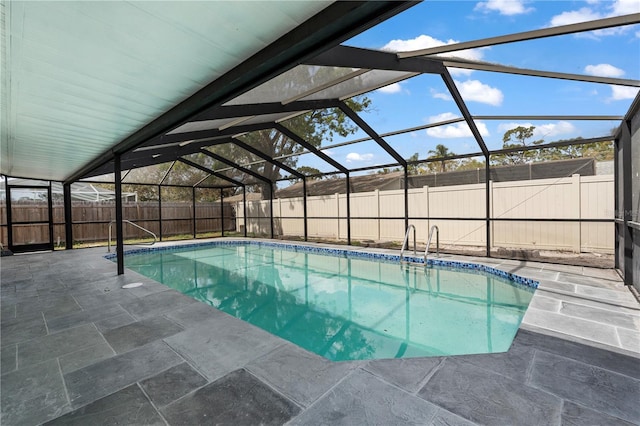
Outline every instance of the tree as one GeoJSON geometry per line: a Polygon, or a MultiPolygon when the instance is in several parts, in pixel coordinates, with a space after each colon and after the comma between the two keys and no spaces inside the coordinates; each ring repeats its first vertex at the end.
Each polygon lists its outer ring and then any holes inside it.
{"type": "MultiPolygon", "coordinates": [[[[335,135],[347,136],[356,132],[359,128],[338,108],[315,110],[280,123],[315,147],[319,147],[323,141],[331,141],[335,135]]],[[[297,158],[294,154],[303,152],[303,147],[283,134],[273,129],[247,133],[239,139],[273,158],[295,169],[297,158]]],[[[207,148],[210,150],[272,181],[281,178],[280,168],[274,164],[264,161],[234,144],[228,143],[207,148]]],[[[166,183],[193,185],[208,175],[204,172],[180,162],[176,162],[169,173],[166,183]]],[[[238,180],[249,179],[255,182],[255,179],[202,153],[197,153],[184,157],[212,170],[229,169],[222,174],[238,180]]],[[[131,171],[129,182],[159,184],[171,166],[171,162],[164,164],[131,171]]],[[[141,200],[157,200],[157,189],[152,186],[127,187],[126,191],[137,191],[141,200]]],[[[371,103],[368,98],[361,96],[344,101],[349,107],[356,112],[368,111],[371,103]]],[[[164,188],[163,199],[179,200],[186,197],[185,191],[180,188],[164,188]]],[[[247,185],[249,192],[253,189],[260,191],[267,197],[272,186],[260,181],[255,189],[247,185]]],[[[317,168],[303,166],[300,171],[305,174],[321,173],[317,168]]],[[[238,188],[232,188],[224,191],[224,196],[234,195],[238,188]]],[[[224,186],[229,182],[219,181],[224,186]]]]}
{"type": "MultiPolygon", "coordinates": [[[[542,144],[545,140],[529,141],[534,135],[535,126],[530,126],[526,127],[518,126],[505,132],[503,139],[503,149],[508,149],[532,146],[542,144]]],[[[535,150],[529,150],[527,151],[521,151],[492,155],[491,161],[495,165],[509,165],[524,164],[538,160],[538,152],[535,150]]]]}
{"type": "Polygon", "coordinates": [[[459,162],[458,166],[455,170],[473,170],[480,169],[484,170],[485,166],[485,162],[474,158],[469,158],[471,159],[465,159],[459,162]]]}
{"type": "MultiPolygon", "coordinates": [[[[613,141],[604,141],[577,145],[573,145],[558,147],[547,148],[541,151],[539,160],[546,161],[575,158],[592,158],[598,161],[604,161],[613,160],[613,141]]],[[[583,139],[579,137],[574,139],[564,140],[557,141],[557,142],[574,141],[579,141],[583,139]]]]}
{"type": "Polygon", "coordinates": [[[452,152],[445,146],[441,144],[437,144],[434,150],[428,150],[429,159],[439,159],[440,167],[440,172],[443,173],[451,169],[455,166],[456,162],[453,160],[447,160],[446,157],[457,155],[452,152]]]}
{"type": "MultiPolygon", "coordinates": [[[[407,165],[407,170],[408,174],[413,175],[421,174],[423,171],[423,169],[417,162],[419,158],[419,153],[416,152],[407,159],[408,164],[407,165]]],[[[369,174],[386,174],[403,171],[402,167],[391,168],[385,167],[369,174]]]]}
{"type": "MultiPolygon", "coordinates": [[[[162,181],[162,201],[190,201],[193,195],[190,187],[207,177],[207,173],[180,162],[170,162],[131,170],[125,175],[122,188],[123,192],[136,192],[140,201],[158,201],[158,186],[162,181]],[[169,186],[167,185],[182,185],[186,187],[169,186]],[[131,182],[136,184],[129,184],[125,182],[131,182]]],[[[218,200],[220,196],[219,190],[206,190],[200,187],[196,192],[197,201],[208,202],[218,200]]],[[[203,154],[192,154],[187,158],[210,169],[214,168],[209,158],[203,154]]],[[[224,188],[223,196],[235,195],[235,188],[224,188]]],[[[223,181],[218,181],[219,186],[231,185],[230,183],[223,181]]]]}
{"type": "MultiPolygon", "coordinates": [[[[532,162],[549,161],[576,158],[593,158],[599,161],[604,161],[613,159],[613,143],[608,141],[546,148],[500,154],[491,155],[491,162],[495,165],[506,165],[523,164],[532,162]]],[[[529,140],[533,137],[535,127],[531,126],[525,127],[519,126],[504,133],[503,140],[503,148],[507,149],[510,148],[529,147],[543,144],[545,141],[541,139],[530,142],[529,140]]],[[[576,141],[580,141],[582,137],[572,139],[555,141],[557,142],[576,141]]]]}
{"type": "Polygon", "coordinates": [[[297,168],[297,171],[307,176],[311,176],[310,179],[319,180],[323,179],[324,176],[322,175],[320,170],[316,168],[307,166],[302,166],[297,168]]]}
{"type": "Polygon", "coordinates": [[[422,167],[417,163],[415,163],[419,158],[419,153],[417,152],[410,156],[407,160],[408,164],[407,168],[408,174],[413,175],[417,175],[422,173],[423,171],[422,167]]]}
{"type": "MultiPolygon", "coordinates": [[[[339,108],[315,110],[280,123],[315,147],[319,147],[323,141],[330,142],[335,135],[347,136],[356,132],[358,128],[339,108]]],[[[250,132],[239,139],[273,158],[277,158],[281,162],[291,167],[295,167],[298,159],[294,154],[303,152],[303,147],[280,132],[274,129],[250,132]]],[[[280,168],[275,164],[261,161],[252,154],[234,144],[217,145],[214,151],[220,155],[233,160],[272,181],[281,178],[280,168]]],[[[368,111],[371,101],[365,97],[356,97],[344,102],[355,112],[368,111]]],[[[267,195],[270,187],[261,183],[263,194],[267,195]]]]}
{"type": "Polygon", "coordinates": [[[378,169],[377,171],[373,172],[370,173],[372,174],[388,174],[397,171],[397,169],[393,169],[385,167],[386,168],[378,169]]]}

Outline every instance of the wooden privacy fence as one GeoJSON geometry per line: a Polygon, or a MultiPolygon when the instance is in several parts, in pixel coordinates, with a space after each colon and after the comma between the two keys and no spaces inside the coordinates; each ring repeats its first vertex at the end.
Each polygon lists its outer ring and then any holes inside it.
{"type": "MultiPolygon", "coordinates": [[[[224,203],[224,219],[219,202],[196,203],[194,216],[193,203],[163,202],[161,211],[157,202],[123,203],[123,218],[151,231],[159,237],[166,237],[180,235],[196,235],[209,232],[220,232],[224,223],[224,231],[234,231],[236,226],[234,206],[229,203],[224,203]],[[163,223],[160,228],[160,217],[163,223]]],[[[73,237],[75,242],[95,242],[107,240],[109,223],[115,219],[115,202],[72,202],[73,237]]],[[[33,201],[19,202],[13,201],[12,206],[12,222],[23,222],[48,220],[47,211],[47,204],[33,201]]],[[[47,225],[24,226],[13,226],[13,241],[23,243],[46,242],[49,238],[47,225]]],[[[54,203],[53,208],[54,232],[54,243],[65,243],[64,215],[64,206],[60,203],[54,203]]],[[[124,224],[124,235],[126,239],[149,238],[148,234],[132,226],[124,224]]],[[[0,237],[3,244],[8,244],[6,221],[6,206],[3,202],[0,206],[0,217],[4,226],[0,226],[0,237]]]]}
{"type": "MultiPolygon", "coordinates": [[[[574,176],[565,178],[490,183],[491,247],[556,250],[610,253],[614,252],[614,226],[612,222],[577,222],[581,219],[599,219],[612,220],[614,216],[614,176],[574,176]]],[[[486,223],[485,183],[431,188],[427,186],[409,190],[409,222],[415,225],[420,243],[426,243],[430,226],[439,226],[441,244],[476,246],[486,246],[486,223]]],[[[404,218],[404,190],[381,191],[350,193],[351,235],[352,240],[402,241],[405,233],[404,218]]],[[[347,239],[347,199],[345,194],[307,197],[308,237],[339,239],[347,239]]],[[[304,236],[303,197],[274,200],[274,235],[304,236]]],[[[270,235],[269,200],[247,202],[247,232],[259,235],[270,235]]],[[[236,207],[238,227],[244,225],[244,212],[242,203],[237,203],[236,207]]]]}

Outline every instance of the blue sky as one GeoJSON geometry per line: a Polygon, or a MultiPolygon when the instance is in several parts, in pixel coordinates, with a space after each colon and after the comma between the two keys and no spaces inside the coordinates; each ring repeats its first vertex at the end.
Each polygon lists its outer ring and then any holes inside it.
{"type": "MultiPolygon", "coordinates": [[[[351,46],[396,51],[406,51],[603,18],[640,12],[640,1],[556,1],[490,0],[485,2],[462,1],[426,1],[344,43],[351,46]]],[[[637,92],[634,88],[466,70],[453,70],[452,75],[472,115],[625,115],[637,92]]],[[[640,24],[621,28],[494,46],[455,54],[463,57],[530,69],[640,80],[640,24]]],[[[461,116],[459,111],[438,76],[424,75],[366,94],[372,101],[373,109],[361,116],[379,133],[413,127],[461,116]]],[[[489,148],[501,148],[503,132],[518,125],[536,125],[535,138],[548,142],[581,136],[585,138],[608,135],[618,123],[613,121],[595,122],[558,120],[551,121],[481,121],[476,123],[489,148]]],[[[417,152],[422,160],[438,144],[443,144],[456,153],[479,152],[477,145],[464,124],[454,124],[385,139],[405,158],[417,152]]],[[[331,156],[351,168],[389,163],[394,161],[372,141],[328,150],[331,156]]],[[[333,169],[310,155],[302,155],[298,164],[312,166],[328,172],[333,169]]],[[[350,140],[366,136],[360,132],[345,139],[350,140]]],[[[342,142],[335,138],[332,143],[342,142]]]]}

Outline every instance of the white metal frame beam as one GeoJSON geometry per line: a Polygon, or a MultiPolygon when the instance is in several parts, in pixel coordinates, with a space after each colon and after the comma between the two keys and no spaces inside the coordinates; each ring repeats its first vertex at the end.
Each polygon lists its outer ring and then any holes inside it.
{"type": "Polygon", "coordinates": [[[563,35],[629,25],[640,23],[640,13],[626,15],[560,26],[552,27],[512,34],[447,45],[412,51],[396,53],[398,58],[407,58],[445,53],[469,49],[492,46],[496,45],[563,35]]]}
{"type": "Polygon", "coordinates": [[[640,80],[624,79],[605,77],[591,76],[587,75],[556,72],[528,69],[507,66],[477,61],[463,60],[457,58],[450,60],[443,60],[443,65],[449,67],[482,71],[486,71],[530,76],[569,80],[585,82],[598,83],[625,86],[640,87],[640,80]]]}

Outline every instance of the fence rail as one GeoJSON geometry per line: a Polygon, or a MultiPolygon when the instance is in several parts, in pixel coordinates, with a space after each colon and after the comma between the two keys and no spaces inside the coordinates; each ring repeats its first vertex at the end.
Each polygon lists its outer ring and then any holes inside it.
{"type": "MultiPolygon", "coordinates": [[[[197,203],[194,212],[192,203],[167,202],[162,204],[161,211],[157,202],[139,202],[137,203],[123,203],[123,218],[150,230],[162,238],[179,235],[190,235],[221,231],[223,222],[225,231],[234,231],[236,222],[234,207],[228,203],[224,203],[224,219],[221,210],[220,203],[197,203]]],[[[109,222],[115,219],[115,204],[102,202],[72,202],[72,225],[74,242],[87,243],[107,241],[109,222]]],[[[12,203],[12,222],[48,221],[46,202],[21,201],[12,203]]],[[[13,226],[13,242],[29,243],[44,242],[49,241],[48,224],[13,226]]],[[[54,237],[54,244],[65,242],[64,216],[64,205],[57,203],[53,205],[54,237]]],[[[6,206],[3,201],[0,205],[0,240],[4,246],[8,244],[6,206]]],[[[134,227],[125,227],[123,236],[127,239],[144,239],[149,235],[134,227]]]]}
{"type": "MultiPolygon", "coordinates": [[[[583,176],[574,175],[566,178],[503,182],[490,182],[491,247],[610,253],[614,252],[614,180],[612,175],[583,176]]],[[[453,186],[408,189],[410,223],[416,227],[419,241],[425,244],[430,227],[435,225],[439,227],[441,244],[486,247],[486,224],[485,183],[453,186]]],[[[350,194],[350,228],[352,240],[402,241],[406,230],[404,222],[404,190],[379,191],[350,194]]],[[[347,199],[346,194],[307,197],[308,218],[307,222],[308,236],[312,237],[345,240],[347,236],[347,199]]],[[[303,197],[274,200],[274,235],[304,236],[304,220],[303,197]]],[[[270,234],[269,201],[247,201],[247,232],[259,235],[270,234]]],[[[243,224],[244,213],[242,202],[236,205],[238,227],[243,224]]]]}
{"type": "MultiPolygon", "coordinates": [[[[503,182],[490,182],[491,248],[501,247],[582,252],[614,253],[614,179],[611,175],[583,176],[575,175],[567,178],[503,182]]],[[[242,230],[246,222],[247,232],[258,235],[270,235],[271,223],[269,201],[247,201],[247,212],[243,208],[243,203],[224,203],[224,220],[219,203],[196,203],[195,210],[192,203],[165,202],[159,210],[157,202],[124,203],[123,217],[163,237],[222,231],[242,230]]],[[[458,186],[413,188],[408,190],[410,223],[416,226],[419,242],[426,243],[428,229],[434,225],[439,226],[442,245],[486,246],[485,184],[456,185],[458,186]]],[[[402,241],[405,232],[404,190],[381,191],[350,193],[351,235],[353,240],[402,241]]],[[[307,197],[308,237],[347,239],[347,194],[307,197]]],[[[115,203],[74,202],[72,206],[73,234],[75,242],[107,241],[108,223],[115,218],[115,203]]],[[[302,237],[305,229],[303,197],[274,199],[274,235],[302,237]]],[[[30,202],[12,204],[12,221],[19,222],[46,220],[46,205],[30,202]]],[[[44,225],[14,226],[14,241],[31,242],[48,241],[48,227],[44,225]]],[[[62,204],[53,204],[54,242],[64,242],[64,213],[62,204]]],[[[0,241],[7,245],[6,206],[0,203],[0,241]]],[[[125,227],[125,238],[144,238],[145,234],[133,227],[125,227]]]]}

